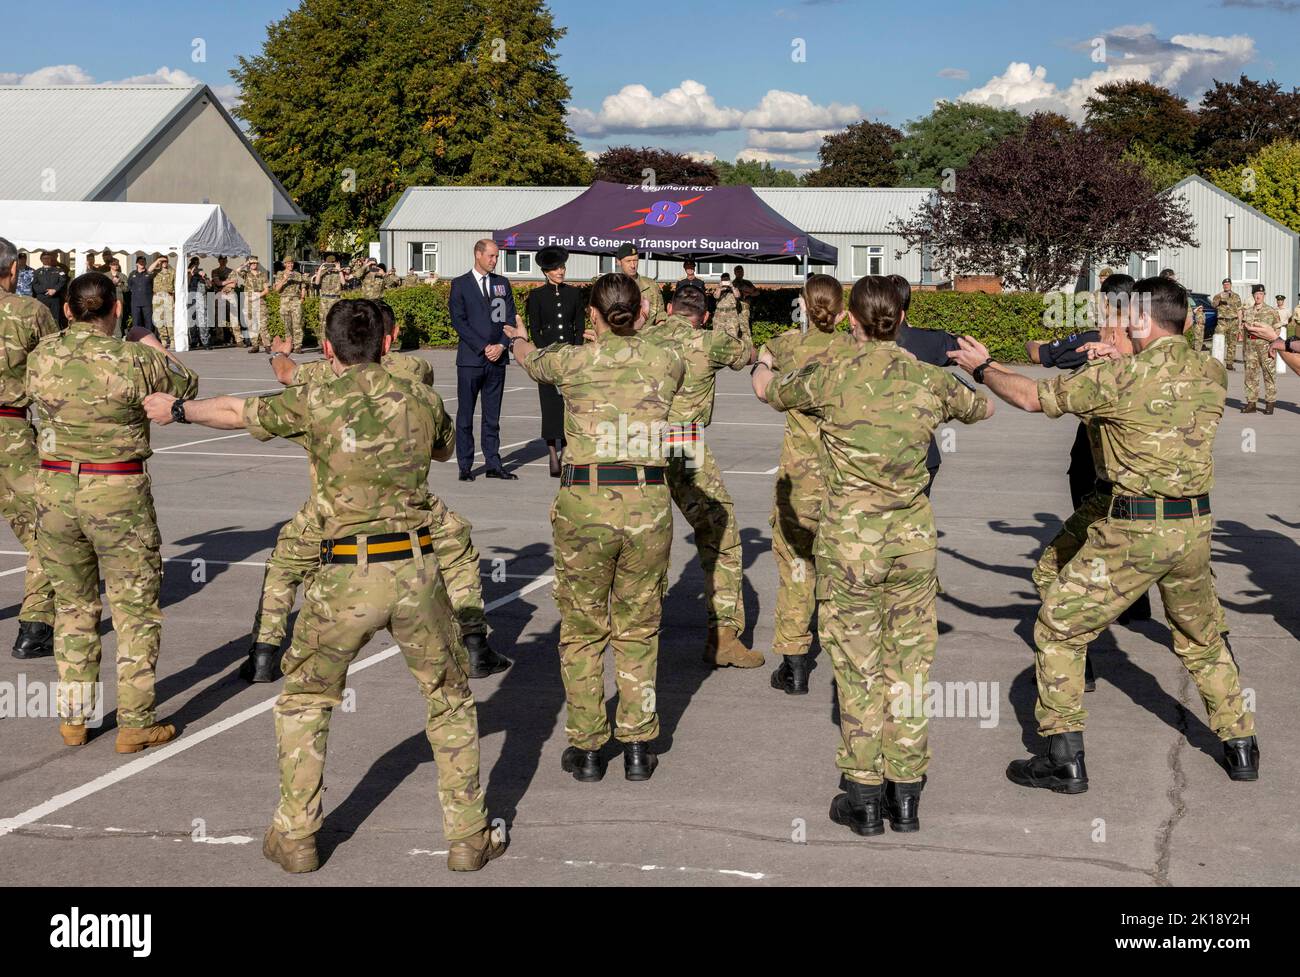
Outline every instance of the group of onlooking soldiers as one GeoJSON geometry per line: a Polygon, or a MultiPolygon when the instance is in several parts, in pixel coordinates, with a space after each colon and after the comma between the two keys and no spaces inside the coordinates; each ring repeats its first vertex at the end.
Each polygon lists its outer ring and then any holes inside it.
{"type": "MultiPolygon", "coordinates": [[[[1238,344],[1242,346],[1242,356],[1245,366],[1245,393],[1241,409],[1242,413],[1274,414],[1276,399],[1275,354],[1269,343],[1258,337],[1259,326],[1274,330],[1287,326],[1289,335],[1294,336],[1300,324],[1300,304],[1287,312],[1284,295],[1276,295],[1274,304],[1269,304],[1265,285],[1256,283],[1251,289],[1251,304],[1244,306],[1240,297],[1233,289],[1232,279],[1224,278],[1221,291],[1211,300],[1217,314],[1216,333],[1224,335],[1226,370],[1235,371],[1238,344]],[[1258,409],[1261,376],[1263,383],[1263,407],[1258,409]]],[[[1204,317],[1202,312],[1200,328],[1204,329],[1204,317]]]]}

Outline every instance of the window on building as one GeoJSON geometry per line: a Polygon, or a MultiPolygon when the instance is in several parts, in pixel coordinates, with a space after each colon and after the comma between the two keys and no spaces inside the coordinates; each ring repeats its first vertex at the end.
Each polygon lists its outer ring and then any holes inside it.
{"type": "Polygon", "coordinates": [[[1159,251],[1157,253],[1145,255],[1140,258],[1140,269],[1139,279],[1143,279],[1158,276],[1161,270],[1159,251]]]}
{"type": "Polygon", "coordinates": [[[806,258],[802,255],[792,267],[793,271],[792,273],[795,280],[802,281],[806,279],[808,270],[806,258]]]}
{"type": "Polygon", "coordinates": [[[883,274],[884,247],[877,245],[868,246],[852,246],[852,273],[855,278],[883,274]]]}
{"type": "Polygon", "coordinates": [[[532,273],[533,263],[533,254],[528,252],[505,251],[505,275],[526,275],[532,273]]]}
{"type": "Polygon", "coordinates": [[[1231,251],[1231,276],[1234,281],[1255,283],[1261,281],[1261,274],[1262,258],[1260,249],[1245,249],[1231,251]]]}
{"type": "Polygon", "coordinates": [[[717,278],[727,270],[724,262],[718,262],[698,261],[696,269],[697,276],[703,278],[717,278]]]}
{"type": "Polygon", "coordinates": [[[599,258],[599,274],[601,275],[613,273],[617,270],[615,260],[612,255],[601,255],[599,258]]]}
{"type": "Polygon", "coordinates": [[[410,246],[410,258],[409,267],[412,272],[421,273],[437,273],[437,262],[438,246],[437,242],[412,242],[410,246]]]}

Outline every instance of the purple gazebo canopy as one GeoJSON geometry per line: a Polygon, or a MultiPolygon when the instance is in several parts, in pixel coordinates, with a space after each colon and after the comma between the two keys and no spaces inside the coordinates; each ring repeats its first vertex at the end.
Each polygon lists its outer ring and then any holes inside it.
{"type": "Polygon", "coordinates": [[[838,249],[803,232],[762,201],[749,186],[660,186],[654,188],[597,181],[577,198],[539,217],[494,233],[494,240],[501,249],[535,251],[548,246],[561,246],[574,253],[611,254],[623,243],[632,243],[640,250],[667,259],[733,260],[748,262],[796,262],[806,255],[810,264],[836,264],[838,249]]]}

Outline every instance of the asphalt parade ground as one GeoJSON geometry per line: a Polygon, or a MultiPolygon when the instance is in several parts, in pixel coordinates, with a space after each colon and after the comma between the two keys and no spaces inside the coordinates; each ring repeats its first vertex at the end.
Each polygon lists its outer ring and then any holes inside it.
{"type": "MultiPolygon", "coordinates": [[[[177,741],[130,757],[113,752],[114,636],[105,612],[105,718],[87,746],[67,749],[29,690],[55,683],[53,659],[11,659],[25,558],[7,526],[0,528],[0,682],[28,691],[19,713],[0,718],[0,883],[14,885],[920,885],[1293,885],[1300,881],[1300,840],[1294,815],[1300,771],[1297,575],[1300,571],[1299,380],[1283,375],[1276,415],[1240,415],[1243,369],[1230,374],[1229,406],[1216,442],[1215,570],[1244,684],[1256,697],[1262,760],[1258,783],[1230,783],[1195,689],[1173,652],[1155,593],[1156,621],[1112,628],[1093,645],[1099,689],[1087,695],[1089,792],[1072,797],[1017,787],[1004,778],[1005,765],[1036,744],[1031,637],[1037,602],[1028,575],[1038,552],[1070,510],[1065,470],[1075,422],[1027,415],[1001,404],[993,420],[954,430],[933,496],[942,549],[933,751],[919,834],[860,838],[828,821],[838,734],[829,660],[819,655],[807,697],[787,697],[769,687],[776,579],[768,525],[783,418],[751,397],[747,372],[723,374],[709,439],[736,504],[744,545],[747,640],[768,653],[763,669],[711,671],[701,660],[705,636],[702,576],[687,524],[677,515],[656,693],[662,723],[660,768],[648,783],[626,782],[616,756],[603,783],[581,785],[559,769],[565,743],[548,511],[559,482],[548,477],[535,385],[512,364],[502,410],[502,453],[520,480],[458,482],[455,463],[434,466],[431,488],[475,525],[493,646],[516,661],[505,673],[474,682],[489,810],[509,826],[511,849],[481,873],[457,877],[448,872],[422,697],[384,631],[359,654],[331,729],[319,873],[290,877],[262,857],[260,841],[278,795],[271,705],[279,688],[239,680],[263,571],[279,528],[309,491],[305,453],[294,445],[192,426],[156,428],[150,469],[166,561],[158,714],[184,727],[177,741]]],[[[183,355],[202,375],[201,396],[278,390],[265,357],[224,349],[183,355]]],[[[428,351],[450,410],[456,407],[453,353],[428,351]]]]}

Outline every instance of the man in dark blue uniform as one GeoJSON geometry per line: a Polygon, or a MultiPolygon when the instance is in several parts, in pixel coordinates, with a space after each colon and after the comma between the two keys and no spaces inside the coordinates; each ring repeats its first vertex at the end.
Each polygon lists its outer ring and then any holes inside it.
{"type": "MultiPolygon", "coordinates": [[[[906,279],[899,275],[889,275],[889,279],[898,293],[905,317],[898,327],[896,343],[921,362],[945,368],[952,364],[947,352],[960,349],[957,338],[951,334],[943,331],[910,327],[906,315],[910,306],[911,288],[906,279]]],[[[929,498],[941,461],[941,453],[932,434],[925,463],[930,478],[923,493],[929,498]]]]}
{"type": "Polygon", "coordinates": [[[522,329],[524,324],[517,312],[509,280],[494,273],[498,258],[498,247],[491,239],[482,239],[475,244],[473,269],[452,281],[449,304],[452,323],[459,338],[456,361],[458,384],[456,427],[456,452],[462,481],[473,481],[472,465],[475,453],[472,424],[476,403],[482,393],[481,439],[487,478],[517,479],[518,475],[504,470],[499,453],[499,419],[509,354],[502,328],[507,323],[522,329]]]}

